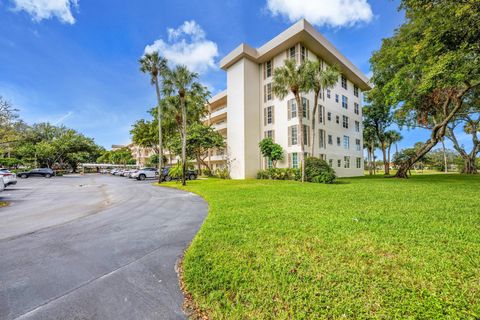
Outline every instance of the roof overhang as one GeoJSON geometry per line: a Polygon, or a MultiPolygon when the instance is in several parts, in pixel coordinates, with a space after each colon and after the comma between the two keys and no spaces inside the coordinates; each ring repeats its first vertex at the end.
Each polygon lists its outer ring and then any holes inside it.
{"type": "Polygon", "coordinates": [[[262,63],[283,52],[297,43],[301,42],[306,47],[319,56],[329,64],[338,66],[341,72],[347,76],[352,81],[362,90],[366,91],[371,89],[371,85],[367,77],[350,61],[342,54],[322,35],[306,20],[302,19],[258,49],[253,48],[243,43],[232,51],[220,61],[220,68],[226,70],[242,58],[246,58],[258,63],[262,63]]]}

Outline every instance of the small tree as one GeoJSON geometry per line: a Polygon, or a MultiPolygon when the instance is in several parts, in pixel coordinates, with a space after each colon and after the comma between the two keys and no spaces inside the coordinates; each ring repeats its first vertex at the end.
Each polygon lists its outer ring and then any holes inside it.
{"type": "Polygon", "coordinates": [[[277,161],[282,160],[284,157],[284,153],[282,148],[279,144],[272,142],[274,141],[270,138],[266,138],[259,142],[259,144],[260,150],[263,156],[271,161],[274,168],[276,168],[277,161]]]}

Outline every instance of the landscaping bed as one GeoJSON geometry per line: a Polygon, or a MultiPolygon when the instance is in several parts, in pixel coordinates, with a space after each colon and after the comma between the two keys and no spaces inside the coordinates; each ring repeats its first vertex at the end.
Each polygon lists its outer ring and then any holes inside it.
{"type": "MultiPolygon", "coordinates": [[[[480,177],[455,175],[414,176],[407,180],[378,177],[341,179],[333,185],[267,180],[216,180],[190,181],[184,189],[199,194],[209,202],[210,214],[184,256],[183,277],[185,287],[199,307],[212,319],[265,319],[372,318],[450,318],[475,319],[480,317],[480,177]]],[[[180,184],[170,183],[169,186],[182,188],[180,184]]]]}

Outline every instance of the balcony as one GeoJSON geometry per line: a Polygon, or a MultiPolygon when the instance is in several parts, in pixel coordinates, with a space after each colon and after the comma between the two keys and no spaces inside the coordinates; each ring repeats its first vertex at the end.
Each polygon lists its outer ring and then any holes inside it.
{"type": "Polygon", "coordinates": [[[227,122],[225,121],[221,121],[213,124],[213,128],[217,131],[222,131],[227,129],[227,122]]]}

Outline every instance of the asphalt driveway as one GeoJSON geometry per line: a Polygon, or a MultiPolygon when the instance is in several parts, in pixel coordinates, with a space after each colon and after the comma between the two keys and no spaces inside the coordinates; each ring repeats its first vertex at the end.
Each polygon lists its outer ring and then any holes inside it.
{"type": "Polygon", "coordinates": [[[183,297],[179,288],[175,265],[178,259],[199,228],[207,212],[207,205],[199,196],[167,188],[159,188],[151,185],[152,181],[139,182],[119,177],[91,175],[87,176],[27,179],[1,193],[0,199],[11,202],[11,206],[0,209],[0,319],[186,319],[181,309],[183,297]]]}

